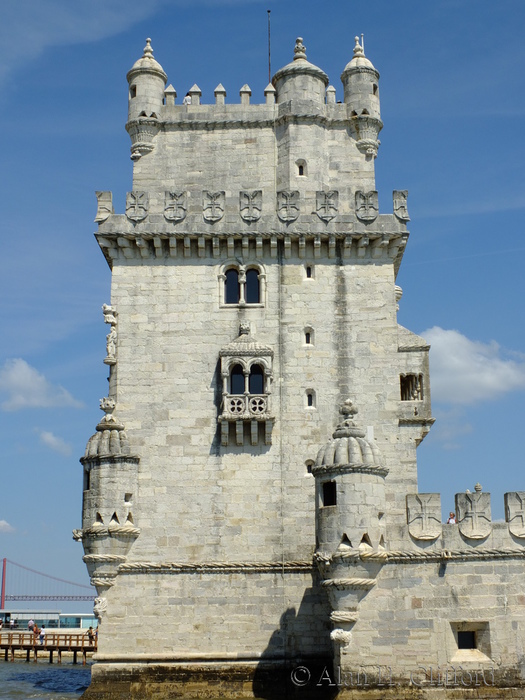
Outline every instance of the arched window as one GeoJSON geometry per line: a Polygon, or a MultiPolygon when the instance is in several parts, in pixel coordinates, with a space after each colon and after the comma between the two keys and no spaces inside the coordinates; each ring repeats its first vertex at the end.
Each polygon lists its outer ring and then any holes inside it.
{"type": "Polygon", "coordinates": [[[230,394],[244,394],[245,390],[245,384],[244,371],[241,365],[237,364],[232,367],[230,378],[230,394]]]}
{"type": "Polygon", "coordinates": [[[250,371],[249,380],[249,394],[264,394],[264,370],[260,365],[256,364],[251,367],[250,371]]]}
{"type": "Polygon", "coordinates": [[[235,269],[228,269],[225,275],[225,287],[224,296],[226,304],[239,304],[240,296],[239,272],[235,269]]]}
{"type": "Polygon", "coordinates": [[[246,271],[246,280],[245,299],[247,304],[256,303],[260,303],[260,295],[259,272],[257,269],[251,268],[246,271]]]}

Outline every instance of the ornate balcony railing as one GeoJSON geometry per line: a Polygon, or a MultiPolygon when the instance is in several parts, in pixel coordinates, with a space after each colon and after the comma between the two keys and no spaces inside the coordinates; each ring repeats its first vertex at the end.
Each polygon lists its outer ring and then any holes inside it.
{"type": "Polygon", "coordinates": [[[231,421],[244,420],[265,420],[269,418],[269,396],[266,394],[238,394],[236,395],[226,394],[223,399],[223,405],[220,420],[227,420],[231,421]]]}

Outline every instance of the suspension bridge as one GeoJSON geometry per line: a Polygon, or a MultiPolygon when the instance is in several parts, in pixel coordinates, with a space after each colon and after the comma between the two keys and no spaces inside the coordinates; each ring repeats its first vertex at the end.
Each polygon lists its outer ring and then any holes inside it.
{"type": "Polygon", "coordinates": [[[92,601],[96,595],[95,589],[91,586],[70,581],[38,571],[3,557],[0,595],[0,610],[4,610],[6,602],[19,601],[92,601]]]}

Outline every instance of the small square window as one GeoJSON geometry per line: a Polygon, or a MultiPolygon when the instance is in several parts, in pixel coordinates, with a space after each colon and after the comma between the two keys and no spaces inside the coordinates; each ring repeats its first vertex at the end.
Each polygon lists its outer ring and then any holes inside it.
{"type": "Polygon", "coordinates": [[[458,649],[477,649],[476,640],[476,632],[472,630],[468,631],[458,631],[458,649]]]}
{"type": "Polygon", "coordinates": [[[337,503],[337,498],[336,481],[327,481],[322,484],[323,494],[323,507],[331,506],[335,506],[337,503]]]}

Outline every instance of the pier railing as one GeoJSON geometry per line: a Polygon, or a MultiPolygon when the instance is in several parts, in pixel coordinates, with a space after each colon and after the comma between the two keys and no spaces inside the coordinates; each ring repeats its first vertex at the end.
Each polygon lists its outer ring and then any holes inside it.
{"type": "Polygon", "coordinates": [[[1,630],[0,635],[0,650],[4,651],[4,661],[14,660],[16,651],[26,652],[26,662],[32,656],[34,661],[37,661],[39,651],[49,653],[49,662],[53,664],[53,656],[56,651],[58,663],[62,662],[62,652],[73,652],[73,663],[77,663],[77,654],[82,653],[82,663],[86,664],[87,653],[97,652],[97,638],[90,639],[88,632],[47,631],[42,641],[31,632],[15,631],[11,630],[5,631],[1,630]]]}

